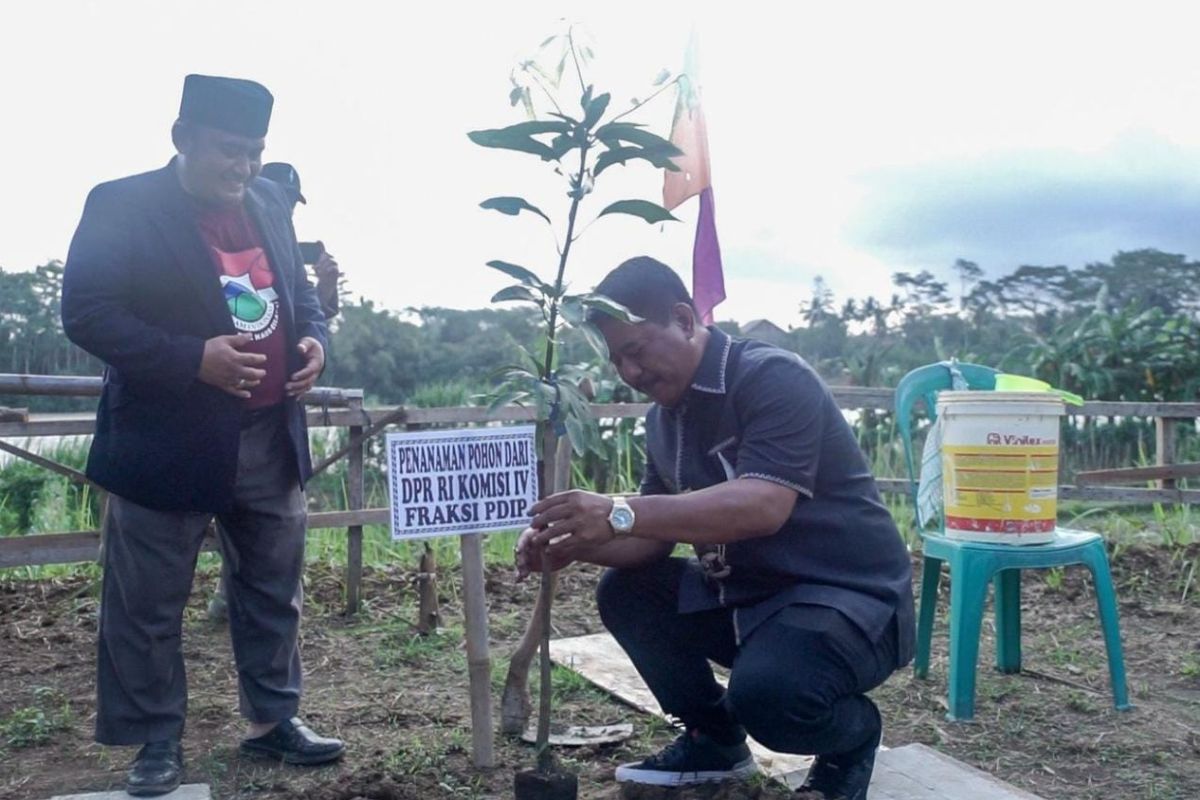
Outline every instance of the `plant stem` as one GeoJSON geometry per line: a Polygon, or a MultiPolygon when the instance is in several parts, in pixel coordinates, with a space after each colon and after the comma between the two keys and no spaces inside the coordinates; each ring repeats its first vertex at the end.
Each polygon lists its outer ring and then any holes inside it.
{"type": "Polygon", "coordinates": [[[576,51],[573,36],[573,26],[568,29],[568,37],[569,47],[577,73],[580,84],[581,91],[586,91],[586,87],[584,81],[581,68],[576,51]]]}
{"type": "Polygon", "coordinates": [[[548,566],[543,566],[539,588],[540,602],[545,611],[541,620],[540,642],[539,685],[539,701],[536,746],[537,768],[544,773],[552,772],[554,764],[549,746],[552,688],[552,668],[549,650],[551,625],[550,621],[553,599],[554,577],[548,566]]]}
{"type": "Polygon", "coordinates": [[[644,100],[634,104],[628,109],[609,120],[610,124],[619,120],[652,101],[659,95],[672,86],[677,84],[683,76],[681,74],[665,84],[654,92],[644,100]]]}
{"type": "Polygon", "coordinates": [[[574,186],[576,194],[573,198],[569,213],[567,230],[556,277],[554,293],[550,306],[550,314],[542,379],[548,382],[552,374],[558,310],[561,297],[564,274],[571,246],[578,208],[582,197],[582,187],[586,174],[586,159],[589,147],[585,143],[580,150],[580,165],[574,186]]]}
{"type": "MultiPolygon", "coordinates": [[[[553,762],[549,748],[551,701],[551,666],[549,646],[551,626],[552,593],[554,584],[552,574],[548,567],[543,567],[539,591],[541,604],[545,611],[540,621],[541,629],[539,706],[536,748],[539,771],[552,772],[553,762]]],[[[569,214],[565,243],[561,253],[555,284],[554,295],[551,299],[545,358],[542,379],[548,383],[553,373],[553,367],[558,309],[562,292],[562,286],[579,204],[583,196],[582,191],[583,182],[586,176],[586,164],[588,144],[584,143],[580,150],[580,164],[569,214]]],[[[547,481],[553,483],[556,469],[543,472],[547,481]]]]}
{"type": "Polygon", "coordinates": [[[559,114],[562,114],[562,110],[552,93],[550,92],[538,77],[536,72],[527,70],[533,80],[543,92],[559,114]]]}

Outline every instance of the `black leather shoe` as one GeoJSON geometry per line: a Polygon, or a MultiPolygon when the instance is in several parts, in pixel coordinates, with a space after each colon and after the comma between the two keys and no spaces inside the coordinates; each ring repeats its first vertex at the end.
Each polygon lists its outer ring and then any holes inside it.
{"type": "Polygon", "coordinates": [[[165,794],[173,791],[180,786],[183,770],[181,745],[178,738],[146,743],[139,751],[128,772],[125,792],[134,796],[153,796],[165,794]]]}
{"type": "Polygon", "coordinates": [[[340,759],[344,752],[344,743],[338,739],[320,737],[303,724],[297,716],[279,723],[265,735],[242,741],[240,749],[243,754],[276,759],[288,764],[303,765],[314,765],[327,763],[340,759]]]}

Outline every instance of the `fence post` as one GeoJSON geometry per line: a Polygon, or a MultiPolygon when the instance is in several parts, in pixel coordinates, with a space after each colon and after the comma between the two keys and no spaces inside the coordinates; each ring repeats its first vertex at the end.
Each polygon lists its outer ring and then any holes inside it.
{"type": "MultiPolygon", "coordinates": [[[[1155,421],[1156,439],[1156,465],[1161,466],[1169,466],[1175,463],[1176,424],[1178,420],[1173,418],[1163,417],[1156,417],[1155,421]]],[[[1174,489],[1177,482],[1172,478],[1164,478],[1157,481],[1160,489],[1174,489]]]]}
{"type": "MultiPolygon", "coordinates": [[[[361,595],[363,534],[363,525],[349,525],[347,533],[347,613],[354,614],[359,611],[361,595]]],[[[365,506],[364,489],[364,452],[367,444],[365,440],[356,447],[351,448],[348,457],[348,474],[347,479],[348,509],[354,511],[362,510],[365,506]]],[[[351,415],[361,419],[363,415],[363,401],[361,397],[348,399],[348,407],[351,415]]],[[[351,425],[348,430],[351,442],[363,434],[364,425],[351,425]]]]}
{"type": "Polygon", "coordinates": [[[481,533],[460,535],[466,645],[468,661],[472,726],[472,752],[474,766],[481,768],[495,767],[491,693],[491,661],[489,651],[488,619],[481,533]]]}

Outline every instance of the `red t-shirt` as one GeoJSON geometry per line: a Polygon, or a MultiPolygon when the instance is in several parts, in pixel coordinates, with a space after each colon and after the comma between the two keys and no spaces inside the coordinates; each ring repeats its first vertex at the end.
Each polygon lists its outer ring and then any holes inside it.
{"type": "Polygon", "coordinates": [[[197,208],[196,218],[200,233],[212,256],[235,329],[251,336],[252,341],[242,348],[242,352],[262,354],[267,357],[265,365],[266,374],[262,382],[252,389],[245,406],[251,410],[279,404],[284,399],[287,376],[286,337],[281,327],[280,303],[274,287],[275,278],[259,232],[243,206],[232,208],[197,208]]]}

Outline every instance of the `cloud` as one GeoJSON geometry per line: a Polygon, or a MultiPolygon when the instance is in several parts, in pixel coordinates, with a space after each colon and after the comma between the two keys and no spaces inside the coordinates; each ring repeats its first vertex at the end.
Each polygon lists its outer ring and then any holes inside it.
{"type": "Polygon", "coordinates": [[[944,273],[957,257],[976,261],[995,277],[1023,264],[1079,266],[1089,262],[1107,260],[1118,251],[1151,248],[1200,256],[1200,151],[1180,147],[1155,135],[1127,136],[1095,153],[1049,149],[1004,152],[973,160],[959,160],[880,170],[860,176],[865,201],[847,225],[846,234],[852,244],[906,269],[926,268],[944,273]]]}

